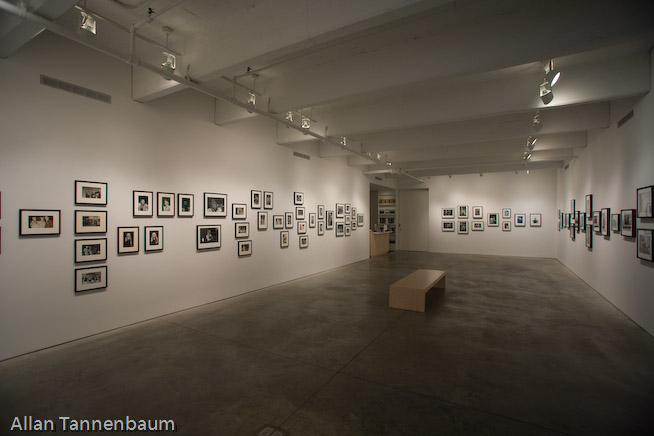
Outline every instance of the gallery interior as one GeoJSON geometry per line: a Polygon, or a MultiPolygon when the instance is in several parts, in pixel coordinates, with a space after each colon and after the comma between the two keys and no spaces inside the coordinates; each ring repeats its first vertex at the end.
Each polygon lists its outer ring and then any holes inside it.
{"type": "Polygon", "coordinates": [[[0,410],[0,433],[75,431],[90,434],[174,423],[174,432],[196,435],[393,435],[472,434],[515,435],[651,434],[654,423],[654,264],[652,260],[654,139],[654,4],[650,1],[418,0],[323,1],[319,0],[0,0],[0,410]],[[417,270],[440,270],[442,274],[418,294],[419,308],[394,305],[390,290],[417,270]]]}

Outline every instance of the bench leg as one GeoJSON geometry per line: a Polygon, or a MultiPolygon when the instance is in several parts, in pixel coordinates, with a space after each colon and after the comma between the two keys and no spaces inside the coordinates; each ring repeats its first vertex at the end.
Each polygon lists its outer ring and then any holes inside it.
{"type": "Polygon", "coordinates": [[[425,292],[421,290],[402,288],[391,288],[389,291],[389,307],[394,308],[421,312],[425,312],[425,292]]]}

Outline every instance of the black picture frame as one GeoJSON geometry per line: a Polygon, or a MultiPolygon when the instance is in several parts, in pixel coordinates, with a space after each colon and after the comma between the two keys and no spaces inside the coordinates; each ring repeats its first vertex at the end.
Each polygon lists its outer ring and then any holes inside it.
{"type": "Polygon", "coordinates": [[[490,227],[499,227],[500,218],[499,213],[488,213],[487,216],[487,225],[490,227]]]}
{"type": "Polygon", "coordinates": [[[294,192],[293,200],[293,204],[296,205],[303,205],[304,203],[304,193],[302,192],[296,192],[298,191],[294,192]]]}
{"type": "Polygon", "coordinates": [[[460,219],[467,219],[469,216],[469,207],[466,205],[458,205],[457,208],[457,218],[460,219]]]}
{"type": "Polygon", "coordinates": [[[117,252],[119,255],[130,254],[137,254],[140,250],[139,241],[140,243],[140,232],[138,226],[131,226],[127,227],[117,227],[117,252]]]}
{"type": "Polygon", "coordinates": [[[323,236],[325,232],[325,223],[323,220],[319,220],[317,224],[317,233],[319,236],[323,236]]]}
{"type": "Polygon", "coordinates": [[[176,196],[175,193],[165,192],[157,192],[157,217],[174,217],[176,212],[175,199],[176,196]]]}
{"type": "Polygon", "coordinates": [[[222,238],[221,225],[196,225],[196,247],[198,251],[209,250],[216,250],[221,248],[221,242],[222,238]]]}
{"type": "Polygon", "coordinates": [[[154,204],[153,191],[143,191],[133,190],[133,217],[153,217],[154,209],[155,208],[154,204]]]}
{"type": "Polygon", "coordinates": [[[652,250],[652,229],[637,229],[636,247],[637,251],[637,258],[644,260],[651,262],[653,261],[652,250]]]}
{"type": "Polygon", "coordinates": [[[189,194],[177,193],[177,216],[180,217],[189,217],[189,218],[194,216],[194,194],[189,194]]]}
{"type": "Polygon", "coordinates": [[[334,222],[335,224],[334,216],[334,212],[336,211],[330,210],[326,210],[326,215],[325,226],[326,230],[330,230],[334,229],[334,222]]]}
{"type": "Polygon", "coordinates": [[[91,238],[87,239],[78,239],[74,241],[75,251],[74,260],[76,264],[91,262],[101,262],[107,260],[107,238],[91,238]]]}
{"type": "Polygon", "coordinates": [[[262,191],[258,190],[251,190],[251,208],[254,209],[261,209],[262,207],[262,191]]]}
{"type": "Polygon", "coordinates": [[[108,214],[106,210],[75,210],[75,234],[98,234],[107,232],[107,218],[108,214]]]}
{"type": "Polygon", "coordinates": [[[237,254],[239,258],[251,256],[253,251],[252,242],[252,240],[241,240],[237,241],[237,254]]]}
{"type": "Polygon", "coordinates": [[[263,208],[267,210],[272,210],[274,207],[274,193],[270,191],[264,191],[263,196],[263,208]]]}
{"type": "Polygon", "coordinates": [[[621,235],[628,237],[636,237],[636,209],[621,209],[621,235]]]}
{"type": "Polygon", "coordinates": [[[589,217],[592,215],[593,211],[592,205],[593,201],[593,194],[589,194],[585,196],[585,212],[587,217],[589,217]]]}
{"type": "Polygon", "coordinates": [[[285,218],[284,215],[273,215],[273,229],[283,229],[284,227],[285,218]]]}
{"type": "Polygon", "coordinates": [[[300,235],[298,239],[299,241],[299,248],[302,249],[307,249],[309,245],[309,242],[308,235],[300,235]]]}
{"type": "Polygon", "coordinates": [[[19,209],[19,236],[36,236],[61,235],[61,210],[34,209],[19,209]]]}
{"type": "Polygon", "coordinates": [[[236,239],[243,238],[248,238],[249,236],[249,222],[245,221],[246,222],[236,222],[235,225],[235,237],[236,239]]]}
{"type": "Polygon", "coordinates": [[[325,213],[325,209],[324,205],[318,205],[317,208],[317,216],[319,220],[323,220],[324,218],[325,213]]]}
{"type": "Polygon", "coordinates": [[[163,251],[164,247],[164,226],[144,226],[144,252],[158,252],[163,251]]]}
{"type": "Polygon", "coordinates": [[[587,227],[585,235],[585,245],[589,250],[592,249],[593,245],[593,231],[591,225],[587,225],[587,227]]]}
{"type": "Polygon", "coordinates": [[[235,220],[243,220],[247,219],[247,204],[243,203],[232,203],[232,219],[235,220]]]}
{"type": "Polygon", "coordinates": [[[293,212],[286,212],[285,215],[285,228],[288,229],[292,229],[293,227],[293,216],[294,218],[293,212]]]}
{"type": "Polygon", "coordinates": [[[304,220],[305,218],[305,208],[299,206],[295,208],[295,219],[298,220],[304,220]]]}
{"type": "Polygon", "coordinates": [[[610,219],[611,215],[610,212],[610,208],[602,208],[601,211],[601,222],[600,224],[601,228],[601,232],[603,236],[608,237],[610,236],[610,219]]]}
{"type": "Polygon", "coordinates": [[[335,205],[336,217],[337,219],[341,218],[344,218],[345,214],[345,205],[341,203],[336,203],[335,205]]]}
{"type": "Polygon", "coordinates": [[[280,232],[280,248],[288,248],[290,244],[289,243],[289,237],[290,232],[285,230],[280,232]]]}
{"type": "Polygon", "coordinates": [[[637,205],[636,209],[638,218],[650,218],[654,217],[652,207],[653,200],[654,194],[654,185],[642,187],[637,189],[637,205]]]}
{"type": "Polygon", "coordinates": [[[208,218],[212,218],[216,217],[220,218],[227,217],[228,199],[227,194],[220,193],[204,192],[204,217],[208,218]]]}
{"type": "Polygon", "coordinates": [[[107,288],[108,287],[107,266],[93,266],[95,267],[79,268],[75,269],[74,274],[74,279],[75,287],[74,292],[78,293],[107,288]]]}
{"type": "Polygon", "coordinates": [[[261,231],[267,230],[268,228],[268,212],[266,211],[261,211],[257,212],[257,229],[261,231]]]}
{"type": "Polygon", "coordinates": [[[98,182],[75,180],[75,205],[102,206],[107,206],[108,184],[105,182],[98,182]]]}
{"type": "Polygon", "coordinates": [[[526,227],[526,214],[522,213],[517,213],[515,214],[514,215],[514,226],[517,227],[526,227]]]}
{"type": "Polygon", "coordinates": [[[600,233],[601,229],[601,215],[600,211],[594,211],[593,214],[592,227],[594,232],[599,233],[600,233]]]}

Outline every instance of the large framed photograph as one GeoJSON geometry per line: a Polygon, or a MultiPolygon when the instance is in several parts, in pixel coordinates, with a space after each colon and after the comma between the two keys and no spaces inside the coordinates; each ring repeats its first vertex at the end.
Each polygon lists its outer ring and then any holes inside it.
{"type": "Polygon", "coordinates": [[[653,261],[652,250],[652,229],[637,229],[637,258],[649,261],[653,261]]]}
{"type": "Polygon", "coordinates": [[[601,232],[603,236],[609,236],[610,234],[610,208],[602,208],[601,211],[601,221],[600,219],[601,232]]]}
{"type": "Polygon", "coordinates": [[[237,249],[238,257],[242,257],[251,256],[252,254],[252,241],[250,240],[239,240],[237,249]]]}
{"type": "Polygon", "coordinates": [[[324,205],[318,205],[317,208],[318,219],[321,220],[325,219],[324,218],[325,209],[324,205]]]}
{"type": "Polygon", "coordinates": [[[299,247],[300,249],[304,249],[308,248],[308,235],[301,235],[299,238],[299,247]]]}
{"type": "Polygon", "coordinates": [[[457,218],[463,219],[467,219],[469,215],[469,210],[467,205],[461,205],[457,206],[457,218]]]}
{"type": "Polygon", "coordinates": [[[284,227],[284,216],[282,215],[273,215],[273,229],[283,229],[284,227]]]}
{"type": "Polygon", "coordinates": [[[157,217],[175,217],[175,194],[166,192],[157,192],[157,217]]]}
{"type": "Polygon", "coordinates": [[[318,221],[318,225],[317,234],[320,236],[324,235],[325,231],[325,225],[324,221],[318,221]]]}
{"type": "Polygon", "coordinates": [[[19,214],[19,236],[26,236],[49,235],[60,235],[60,224],[61,210],[24,209],[20,209],[19,214]]]}
{"type": "Polygon", "coordinates": [[[360,227],[364,227],[364,214],[362,213],[358,213],[357,216],[357,226],[360,227]]]}
{"type": "Polygon", "coordinates": [[[285,215],[285,228],[288,229],[292,229],[293,227],[293,213],[291,212],[286,212],[285,215]]]}
{"type": "Polygon", "coordinates": [[[107,233],[107,211],[98,211],[76,210],[75,213],[75,233],[78,234],[101,233],[107,233]]]}
{"type": "Polygon", "coordinates": [[[303,205],[304,203],[304,193],[300,192],[294,192],[294,198],[293,196],[294,204],[295,205],[303,205]]]}
{"type": "Polygon", "coordinates": [[[499,225],[499,214],[497,213],[488,213],[487,216],[488,223],[487,223],[489,227],[498,227],[499,225]]]}
{"type": "Polygon", "coordinates": [[[249,237],[249,222],[239,222],[235,223],[235,238],[245,238],[249,237]]]}
{"type": "Polygon", "coordinates": [[[139,252],[139,227],[138,226],[134,227],[117,227],[117,250],[118,254],[131,254],[139,252]]]}
{"type": "Polygon", "coordinates": [[[254,209],[261,209],[262,207],[262,191],[258,190],[251,190],[251,208],[254,209]]]}
{"type": "Polygon", "coordinates": [[[289,231],[281,231],[280,234],[280,248],[288,248],[289,246],[289,231]]]}
{"type": "Polygon", "coordinates": [[[305,208],[303,207],[299,207],[299,206],[295,208],[295,216],[296,220],[304,220],[305,218],[305,208]]]}
{"type": "Polygon", "coordinates": [[[232,203],[232,219],[246,219],[247,217],[247,206],[246,204],[238,203],[232,203]]]}
{"type": "Polygon", "coordinates": [[[619,233],[620,231],[620,214],[612,214],[611,217],[611,231],[614,233],[619,233]]]}
{"type": "Polygon", "coordinates": [[[326,228],[327,230],[331,230],[334,229],[334,211],[332,210],[327,210],[326,213],[326,228]]]}
{"type": "Polygon", "coordinates": [[[79,239],[74,241],[75,245],[75,263],[79,263],[103,261],[107,261],[107,238],[99,238],[97,239],[79,239]]]}
{"type": "Polygon", "coordinates": [[[337,222],[335,223],[336,227],[335,231],[337,237],[341,237],[344,236],[345,232],[345,226],[344,222],[337,222]]]}
{"type": "Polygon", "coordinates": [[[524,214],[514,214],[514,225],[517,227],[525,227],[526,225],[526,215],[524,214]]]}
{"type": "Polygon", "coordinates": [[[154,208],[153,196],[153,192],[149,191],[139,191],[133,190],[133,217],[152,217],[154,208]]]}
{"type": "Polygon", "coordinates": [[[75,204],[78,205],[107,206],[107,183],[101,182],[82,181],[76,180],[75,183],[75,204]]]}
{"type": "Polygon", "coordinates": [[[194,194],[177,194],[178,212],[178,217],[194,217],[194,194]]]}
{"type": "Polygon", "coordinates": [[[309,228],[315,228],[316,226],[316,214],[314,213],[309,213],[309,228]]]}
{"type": "Polygon", "coordinates": [[[204,192],[204,217],[227,217],[227,194],[217,193],[210,193],[204,192]]]}
{"type": "Polygon", "coordinates": [[[273,204],[274,196],[273,192],[268,191],[264,191],[264,203],[263,205],[264,209],[269,210],[273,209],[273,204]]]}
{"type": "Polygon", "coordinates": [[[221,248],[221,225],[197,225],[197,250],[206,250],[217,249],[221,248]]]}
{"type": "Polygon", "coordinates": [[[268,212],[266,211],[259,211],[257,214],[257,229],[260,230],[267,230],[268,228],[268,212]]]}
{"type": "Polygon", "coordinates": [[[621,236],[633,237],[636,235],[635,232],[636,228],[635,223],[636,209],[622,209],[621,212],[621,236]]]}
{"type": "Polygon", "coordinates": [[[502,220],[511,219],[511,209],[509,208],[503,208],[502,211],[502,220]]]}
{"type": "Polygon", "coordinates": [[[297,224],[297,233],[300,234],[306,234],[307,232],[307,225],[306,221],[298,221],[297,224]]]}
{"type": "Polygon", "coordinates": [[[345,212],[345,205],[340,203],[336,203],[336,218],[344,218],[345,212]]]}
{"type": "Polygon", "coordinates": [[[483,207],[481,206],[473,206],[472,209],[472,218],[475,219],[483,219],[483,207]]]}
{"type": "Polygon", "coordinates": [[[653,216],[652,206],[653,198],[653,190],[654,186],[646,186],[648,187],[637,188],[637,218],[652,218],[653,216]]]}
{"type": "Polygon", "coordinates": [[[442,231],[445,232],[454,232],[455,230],[455,221],[442,221],[442,231]]]}
{"type": "Polygon", "coordinates": [[[455,209],[451,207],[447,208],[442,208],[441,215],[443,219],[454,219],[455,217],[455,209]]]}
{"type": "Polygon", "coordinates": [[[75,269],[75,293],[107,288],[107,266],[96,266],[98,267],[81,268],[75,269]]]}
{"type": "Polygon", "coordinates": [[[541,227],[541,221],[542,217],[540,213],[533,213],[535,214],[530,214],[530,227],[541,227]]]}

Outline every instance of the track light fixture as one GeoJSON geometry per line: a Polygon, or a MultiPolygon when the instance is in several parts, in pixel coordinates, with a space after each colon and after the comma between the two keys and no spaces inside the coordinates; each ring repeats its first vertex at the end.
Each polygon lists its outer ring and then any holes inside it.
{"type": "Polygon", "coordinates": [[[256,81],[259,77],[258,74],[250,74],[253,79],[253,88],[252,90],[248,92],[248,95],[246,99],[246,102],[251,105],[256,105],[256,93],[255,95],[256,89],[256,81]]]}
{"type": "Polygon", "coordinates": [[[311,125],[311,123],[310,118],[305,116],[306,115],[302,115],[301,118],[301,127],[304,129],[310,129],[311,125]]]}
{"type": "Polygon", "coordinates": [[[290,121],[288,122],[293,122],[293,112],[291,111],[287,111],[285,116],[285,120],[290,121]]]}
{"type": "Polygon", "coordinates": [[[527,140],[526,145],[527,149],[530,151],[532,151],[534,149],[535,145],[538,140],[538,138],[530,136],[527,140]]]}
{"type": "Polygon", "coordinates": [[[83,11],[81,11],[81,16],[82,16],[81,20],[80,29],[85,30],[93,34],[94,36],[96,33],[96,22],[95,18],[91,15],[83,11]]]}
{"type": "MultiPolygon", "coordinates": [[[[165,51],[163,53],[164,57],[164,61],[161,65],[163,69],[167,71],[168,73],[173,74],[176,68],[176,58],[174,54],[165,51]]],[[[169,36],[173,31],[173,29],[165,25],[162,29],[166,35],[166,47],[168,50],[169,44],[169,36]]],[[[166,78],[167,81],[171,79],[166,78]]]]}
{"type": "Polygon", "coordinates": [[[540,98],[545,105],[550,104],[553,99],[554,95],[553,95],[551,86],[549,82],[545,79],[543,83],[540,86],[540,98]]]}
{"type": "Polygon", "coordinates": [[[554,86],[558,81],[560,79],[561,73],[559,70],[554,69],[553,64],[553,60],[550,59],[546,64],[545,67],[545,78],[550,84],[550,86],[554,86]]]}
{"type": "Polygon", "coordinates": [[[532,156],[531,152],[527,151],[525,151],[523,155],[523,160],[528,161],[526,160],[530,160],[532,156]]]}
{"type": "Polygon", "coordinates": [[[542,126],[542,122],[541,120],[539,111],[536,111],[536,113],[533,118],[533,126],[535,131],[537,132],[541,130],[542,126]]]}
{"type": "Polygon", "coordinates": [[[528,170],[526,170],[526,174],[529,175],[531,174],[531,172],[528,168],[528,170]]]}
{"type": "Polygon", "coordinates": [[[347,147],[347,138],[344,136],[342,136],[340,140],[340,144],[345,147],[346,145],[347,147]]]}

